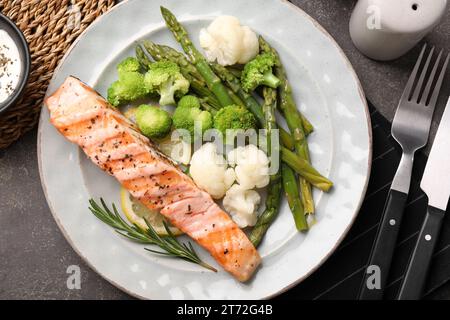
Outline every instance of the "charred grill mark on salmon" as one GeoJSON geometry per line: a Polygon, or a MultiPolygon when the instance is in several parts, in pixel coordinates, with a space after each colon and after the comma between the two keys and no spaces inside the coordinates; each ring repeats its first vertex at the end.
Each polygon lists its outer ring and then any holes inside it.
{"type": "Polygon", "coordinates": [[[70,76],[55,93],[46,99],[45,103],[50,112],[50,121],[68,140],[79,145],[90,159],[98,166],[114,177],[134,196],[150,209],[158,210],[175,226],[187,234],[208,251],[222,267],[240,281],[248,281],[261,261],[259,254],[244,233],[212,199],[210,195],[203,191],[168,158],[158,151],[148,139],[139,133],[136,127],[118,111],[110,106],[99,94],[76,78],[70,76]]]}

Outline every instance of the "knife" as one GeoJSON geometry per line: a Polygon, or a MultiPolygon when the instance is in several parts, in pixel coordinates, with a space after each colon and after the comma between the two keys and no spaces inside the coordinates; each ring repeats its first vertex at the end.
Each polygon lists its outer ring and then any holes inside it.
{"type": "Polygon", "coordinates": [[[421,183],[421,189],[425,192],[428,197],[428,204],[427,213],[423,224],[414,250],[408,265],[407,271],[400,290],[398,300],[408,300],[419,299],[421,296],[434,249],[437,242],[450,195],[450,99],[449,99],[439,126],[424,173],[421,183]]]}

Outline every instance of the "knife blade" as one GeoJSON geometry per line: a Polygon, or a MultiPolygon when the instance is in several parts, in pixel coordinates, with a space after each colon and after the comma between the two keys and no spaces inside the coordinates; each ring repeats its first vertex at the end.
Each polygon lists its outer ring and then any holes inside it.
{"type": "Polygon", "coordinates": [[[450,195],[450,99],[449,99],[440,123],[431,151],[423,176],[421,183],[421,188],[427,195],[429,199],[429,205],[431,206],[445,211],[447,206],[450,195]]]}

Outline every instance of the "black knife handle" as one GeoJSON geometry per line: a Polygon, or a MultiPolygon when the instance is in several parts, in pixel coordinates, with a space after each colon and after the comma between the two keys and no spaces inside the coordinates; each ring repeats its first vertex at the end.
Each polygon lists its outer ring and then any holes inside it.
{"type": "Polygon", "coordinates": [[[383,213],[383,218],[378,228],[376,240],[374,244],[366,271],[364,276],[359,298],[361,300],[380,300],[382,299],[394,251],[399,230],[406,202],[408,196],[404,193],[391,189],[386,202],[383,213]],[[379,276],[381,284],[379,288],[369,288],[368,284],[368,280],[370,280],[371,274],[368,268],[371,266],[375,266],[379,268],[380,272],[379,276]]]}
{"type": "Polygon", "coordinates": [[[407,271],[400,290],[398,298],[400,300],[415,300],[420,299],[422,293],[435,246],[437,242],[445,213],[445,211],[429,206],[427,210],[427,213],[414,250],[408,265],[407,271]]]}

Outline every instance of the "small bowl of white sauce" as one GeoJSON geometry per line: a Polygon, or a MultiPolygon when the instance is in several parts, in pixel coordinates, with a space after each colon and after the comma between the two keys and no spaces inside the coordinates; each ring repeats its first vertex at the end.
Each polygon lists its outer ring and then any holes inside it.
{"type": "Polygon", "coordinates": [[[23,34],[17,26],[8,18],[0,13],[0,113],[13,106],[17,101],[23,92],[27,82],[30,71],[31,60],[27,42],[23,34]]]}

